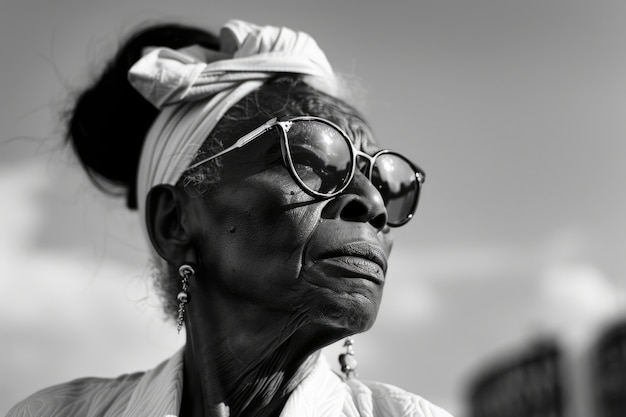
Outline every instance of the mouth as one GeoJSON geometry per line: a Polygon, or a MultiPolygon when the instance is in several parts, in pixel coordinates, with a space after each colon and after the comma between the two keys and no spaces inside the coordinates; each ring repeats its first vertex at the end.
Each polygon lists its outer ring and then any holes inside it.
{"type": "Polygon", "coordinates": [[[349,276],[364,278],[371,280],[377,283],[382,283],[387,269],[387,257],[383,250],[377,246],[367,242],[354,242],[326,252],[321,255],[318,259],[331,264],[347,272],[349,276]]]}

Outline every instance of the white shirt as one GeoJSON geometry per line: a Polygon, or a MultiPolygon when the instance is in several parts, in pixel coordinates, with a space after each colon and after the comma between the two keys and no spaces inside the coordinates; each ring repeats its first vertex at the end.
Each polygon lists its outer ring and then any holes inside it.
{"type": "MultiPolygon", "coordinates": [[[[183,372],[183,349],[149,372],[124,375],[114,379],[94,378],[83,378],[41,390],[10,409],[8,417],[177,417],[181,407],[183,372]]],[[[324,357],[321,355],[314,368],[289,397],[280,417],[452,417],[449,413],[418,396],[388,384],[359,380],[355,378],[345,379],[333,372],[324,357]]]]}

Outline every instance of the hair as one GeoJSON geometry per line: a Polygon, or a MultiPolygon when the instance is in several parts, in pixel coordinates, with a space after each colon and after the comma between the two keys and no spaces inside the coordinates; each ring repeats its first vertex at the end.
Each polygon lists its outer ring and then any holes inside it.
{"type": "MultiPolygon", "coordinates": [[[[125,195],[129,209],[137,209],[137,192],[136,188],[138,164],[145,136],[158,114],[158,110],[142,97],[127,81],[128,70],[140,58],[145,47],[152,46],[180,48],[196,44],[218,51],[220,44],[217,36],[201,29],[178,24],[160,24],[141,29],[130,36],[121,44],[118,51],[106,65],[102,73],[79,96],[68,114],[66,140],[73,148],[91,181],[104,192],[116,196],[125,195]]],[[[240,138],[255,123],[261,124],[277,114],[302,115],[313,115],[333,121],[351,136],[357,145],[362,139],[371,137],[370,129],[355,109],[344,101],[316,90],[294,75],[280,74],[267,81],[264,85],[241,100],[226,112],[199,150],[196,161],[223,149],[222,138],[240,138]]],[[[219,184],[220,174],[219,158],[186,173],[177,183],[188,192],[201,197],[219,184]]],[[[168,265],[162,261],[157,263],[158,272],[155,286],[162,299],[163,308],[168,318],[176,317],[178,306],[176,295],[178,291],[177,265],[168,265]]]]}
{"type": "Polygon", "coordinates": [[[67,141],[71,144],[88,176],[97,187],[110,194],[125,194],[128,208],[137,209],[136,182],[137,168],[144,137],[159,111],[138,93],[127,80],[128,69],[143,55],[143,49],[148,46],[160,46],[174,48],[180,48],[196,44],[212,49],[219,49],[219,39],[214,35],[201,29],[175,24],[163,24],[143,29],[130,36],[120,47],[116,55],[108,62],[99,78],[80,94],[69,116],[67,124],[67,141]]]}

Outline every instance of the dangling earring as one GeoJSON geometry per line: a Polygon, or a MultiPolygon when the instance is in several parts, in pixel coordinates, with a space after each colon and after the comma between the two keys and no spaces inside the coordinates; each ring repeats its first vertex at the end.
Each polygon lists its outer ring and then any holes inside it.
{"type": "Polygon", "coordinates": [[[195,273],[193,267],[187,264],[182,264],[179,269],[179,274],[182,279],[182,291],[178,293],[177,298],[179,305],[178,309],[177,328],[179,334],[184,324],[184,316],[186,304],[189,302],[189,295],[187,291],[189,287],[189,280],[195,273]]]}
{"type": "Polygon", "coordinates": [[[354,342],[352,338],[348,337],[345,341],[344,346],[346,349],[345,353],[339,354],[339,362],[341,366],[341,370],[346,376],[346,378],[350,378],[357,375],[356,371],[358,364],[357,360],[354,356],[354,352],[353,348],[354,342]]]}

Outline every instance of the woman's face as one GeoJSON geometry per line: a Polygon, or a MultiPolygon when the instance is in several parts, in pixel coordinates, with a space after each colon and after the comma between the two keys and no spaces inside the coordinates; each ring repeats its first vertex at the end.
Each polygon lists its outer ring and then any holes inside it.
{"type": "MultiPolygon", "coordinates": [[[[196,233],[194,240],[198,249],[202,271],[214,284],[211,289],[242,308],[249,304],[266,311],[281,314],[300,326],[308,324],[334,329],[343,329],[352,333],[366,330],[373,324],[380,304],[392,239],[390,231],[386,224],[386,213],[381,196],[364,175],[357,171],[349,187],[339,196],[326,200],[315,199],[301,190],[283,164],[277,137],[272,132],[223,157],[220,184],[204,198],[191,199],[196,233]]],[[[371,155],[378,149],[371,137],[365,139],[361,149],[371,155]]],[[[259,126],[250,124],[249,131],[259,126]]]]}

